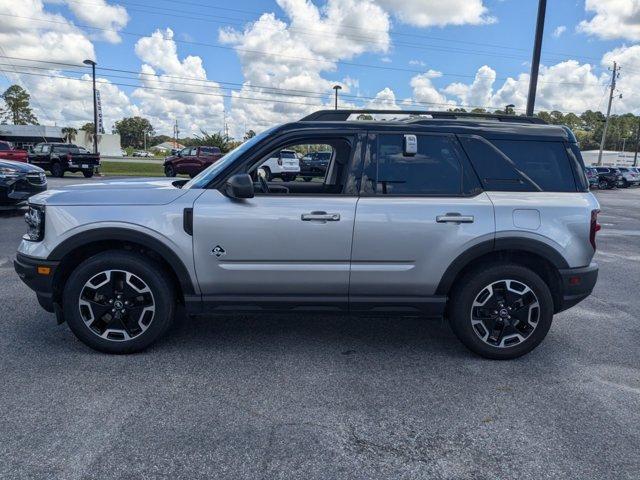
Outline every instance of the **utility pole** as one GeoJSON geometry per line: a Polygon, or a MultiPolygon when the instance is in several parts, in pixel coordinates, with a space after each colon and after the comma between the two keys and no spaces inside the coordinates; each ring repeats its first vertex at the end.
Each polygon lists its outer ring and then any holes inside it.
{"type": "Polygon", "coordinates": [[[178,139],[179,135],[178,122],[176,118],[174,126],[174,148],[178,149],[178,139]]]}
{"type": "Polygon", "coordinates": [[[610,115],[614,93],[616,86],[616,81],[619,74],[619,68],[614,60],[613,66],[612,77],[610,87],[610,92],[607,110],[605,122],[599,152],[597,165],[600,166],[602,165],[602,156],[605,144],[610,115]]]}
{"type": "Polygon", "coordinates": [[[529,88],[527,101],[526,116],[532,116],[534,112],[535,99],[537,87],[539,68],[544,28],[547,0],[539,0],[534,46],[531,68],[529,88]]]}
{"type": "Polygon", "coordinates": [[[98,123],[97,108],[96,85],[96,62],[89,59],[87,59],[82,62],[86,65],[91,66],[92,70],[93,92],[93,99],[94,121],[94,125],[93,146],[94,154],[98,154],[98,123]]]}

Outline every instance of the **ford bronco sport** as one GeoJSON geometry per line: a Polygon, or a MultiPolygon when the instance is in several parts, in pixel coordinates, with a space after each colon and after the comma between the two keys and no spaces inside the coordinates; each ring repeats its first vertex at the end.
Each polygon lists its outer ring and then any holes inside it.
{"type": "Polygon", "coordinates": [[[589,190],[575,136],[568,128],[548,125],[536,118],[462,113],[334,110],[316,112],[299,121],[271,128],[242,144],[191,180],[144,179],[69,186],[32,197],[26,219],[29,227],[15,259],[15,271],[36,293],[41,306],[69,325],[74,334],[89,346],[105,352],[122,353],[143,350],[167,331],[179,303],[191,314],[263,310],[403,314],[448,318],[457,337],[472,351],[488,358],[505,359],[521,356],[536,347],[548,333],[554,315],[587,298],[596,283],[598,268],[593,262],[599,204],[589,190]],[[270,182],[256,171],[280,150],[309,146],[331,148],[331,157],[323,182],[270,182]],[[350,120],[360,113],[409,116],[385,122],[350,120]]]}

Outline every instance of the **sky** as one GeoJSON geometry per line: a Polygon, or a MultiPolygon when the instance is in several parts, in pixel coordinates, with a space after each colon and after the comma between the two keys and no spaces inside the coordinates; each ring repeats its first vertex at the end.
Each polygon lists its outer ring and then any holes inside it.
{"type": "MultiPolygon", "coordinates": [[[[176,120],[183,136],[222,130],[226,123],[231,135],[240,139],[249,128],[258,132],[274,124],[295,120],[315,110],[333,107],[333,85],[340,85],[340,106],[346,108],[401,108],[443,110],[454,107],[498,109],[513,103],[519,112],[525,109],[538,0],[209,0],[0,0],[0,91],[16,82],[29,91],[34,111],[41,124],[79,127],[92,119],[91,75],[83,60],[95,60],[106,130],[123,117],[137,115],[149,118],[158,134],[171,134],[176,120]]],[[[614,60],[621,66],[613,113],[640,113],[640,0],[548,0],[536,110],[575,112],[606,109],[607,89],[614,60]]]]}

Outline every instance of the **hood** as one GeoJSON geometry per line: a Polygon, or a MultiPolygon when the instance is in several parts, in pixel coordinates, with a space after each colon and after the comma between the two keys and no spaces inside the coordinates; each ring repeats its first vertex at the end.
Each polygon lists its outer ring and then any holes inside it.
{"type": "Polygon", "coordinates": [[[175,179],[149,178],[98,181],[72,185],[67,185],[55,188],[34,196],[30,198],[30,203],[50,205],[85,205],[89,206],[120,205],[136,205],[136,206],[169,204],[186,193],[186,191],[174,186],[175,179]]]}
{"type": "Polygon", "coordinates": [[[22,173],[44,173],[44,170],[39,167],[23,162],[19,162],[7,160],[0,160],[0,168],[10,168],[15,169],[22,173]]]}

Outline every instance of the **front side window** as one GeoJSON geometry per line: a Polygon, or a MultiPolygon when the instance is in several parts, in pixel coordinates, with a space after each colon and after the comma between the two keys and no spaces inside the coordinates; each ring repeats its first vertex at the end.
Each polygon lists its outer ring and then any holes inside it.
{"type": "Polygon", "coordinates": [[[462,195],[463,175],[462,166],[454,146],[449,137],[442,135],[417,135],[418,144],[417,153],[411,156],[404,155],[403,150],[404,137],[400,134],[380,134],[377,140],[377,172],[375,184],[375,193],[385,195],[462,195]]]}
{"type": "Polygon", "coordinates": [[[51,150],[51,146],[49,145],[43,145],[42,148],[42,152],[45,153],[49,153],[51,150]]]}

